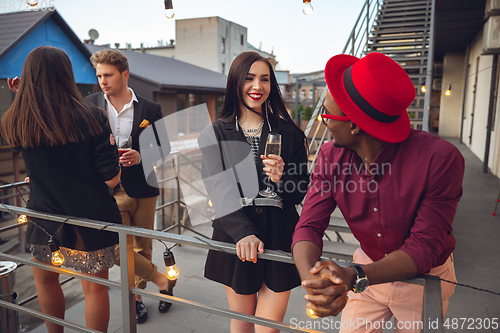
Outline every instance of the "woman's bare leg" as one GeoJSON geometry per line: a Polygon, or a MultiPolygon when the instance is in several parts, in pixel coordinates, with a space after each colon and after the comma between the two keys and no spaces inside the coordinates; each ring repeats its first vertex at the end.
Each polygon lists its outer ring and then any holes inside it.
{"type": "MultiPolygon", "coordinates": [[[[286,311],[290,295],[290,291],[288,291],[277,293],[271,290],[264,284],[258,293],[258,297],[255,315],[261,317],[272,320],[282,322],[284,318],[286,311]]],[[[279,330],[268,327],[256,325],[255,328],[255,333],[279,333],[279,330]]]]}
{"type": "MultiPolygon", "coordinates": [[[[98,284],[83,280],[81,282],[85,297],[85,318],[87,327],[103,332],[107,332],[110,315],[110,305],[108,287],[103,285],[98,284]]],[[[98,274],[89,274],[98,277],[108,279],[108,269],[98,274]]]]}
{"type": "MultiPolygon", "coordinates": [[[[232,288],[225,286],[229,306],[232,311],[236,311],[242,313],[251,315],[255,315],[256,300],[256,294],[250,295],[241,295],[236,293],[232,288]]],[[[233,333],[254,333],[254,324],[248,322],[232,319],[230,332],[233,333]]]]}
{"type": "MultiPolygon", "coordinates": [[[[64,319],[65,309],[65,301],[63,292],[59,282],[59,273],[51,272],[40,268],[32,267],[38,296],[38,299],[42,313],[63,319],[64,319]]],[[[46,326],[49,333],[64,333],[64,327],[48,321],[45,321],[46,326]]],[[[31,259],[34,261],[41,262],[33,258],[31,259]]]]}

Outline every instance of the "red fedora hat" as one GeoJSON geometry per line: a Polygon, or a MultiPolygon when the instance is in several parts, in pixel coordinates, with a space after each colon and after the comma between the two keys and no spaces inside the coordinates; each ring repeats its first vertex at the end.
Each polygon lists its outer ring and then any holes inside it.
{"type": "Polygon", "coordinates": [[[325,69],[325,78],[329,90],[338,105],[345,115],[368,134],[382,141],[392,143],[403,142],[410,134],[410,123],[407,108],[413,102],[416,93],[414,85],[405,71],[392,59],[378,52],[371,52],[361,59],[348,55],[343,54],[332,57],[328,62],[325,69]]]}

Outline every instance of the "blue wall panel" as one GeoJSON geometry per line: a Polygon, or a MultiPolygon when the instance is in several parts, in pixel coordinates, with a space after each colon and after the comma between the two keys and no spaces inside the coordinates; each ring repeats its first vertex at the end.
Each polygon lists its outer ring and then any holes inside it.
{"type": "Polygon", "coordinates": [[[57,47],[65,51],[71,60],[76,82],[80,84],[97,84],[97,80],[95,75],[95,71],[91,64],[73,43],[55,21],[50,17],[18,43],[13,49],[0,60],[0,79],[12,78],[16,76],[21,76],[23,65],[27,55],[34,49],[40,46],[50,46],[57,47]]]}

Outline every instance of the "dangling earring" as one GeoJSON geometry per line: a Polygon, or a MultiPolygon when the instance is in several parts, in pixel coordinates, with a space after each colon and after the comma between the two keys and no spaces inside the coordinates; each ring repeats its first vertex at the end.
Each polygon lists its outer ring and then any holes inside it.
{"type": "Polygon", "coordinates": [[[268,110],[270,107],[270,102],[268,98],[265,102],[266,114],[266,118],[269,129],[269,132],[271,132],[271,127],[269,121],[268,110]]]}

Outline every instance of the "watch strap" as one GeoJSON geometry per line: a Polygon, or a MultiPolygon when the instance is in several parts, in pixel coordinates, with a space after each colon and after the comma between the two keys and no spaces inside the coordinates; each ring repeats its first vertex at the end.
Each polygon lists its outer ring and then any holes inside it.
{"type": "Polygon", "coordinates": [[[366,275],[361,267],[362,266],[357,265],[352,266],[354,269],[356,273],[357,277],[357,279],[358,279],[366,277],[366,275]]]}
{"type": "Polygon", "coordinates": [[[352,290],[356,293],[363,292],[366,288],[366,286],[361,287],[364,280],[368,281],[366,275],[360,265],[354,265],[352,266],[356,273],[356,278],[352,286],[352,290]]]}

